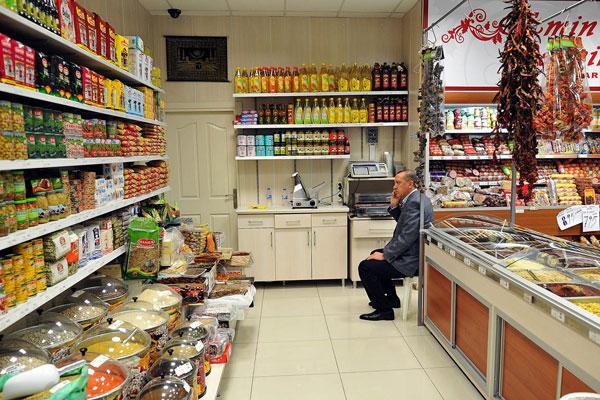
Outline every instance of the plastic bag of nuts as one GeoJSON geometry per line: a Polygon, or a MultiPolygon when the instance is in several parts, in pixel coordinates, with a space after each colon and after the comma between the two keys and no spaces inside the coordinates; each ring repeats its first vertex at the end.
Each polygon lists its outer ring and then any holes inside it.
{"type": "Polygon", "coordinates": [[[185,244],[189,246],[193,252],[196,257],[200,256],[204,251],[206,247],[206,243],[207,231],[205,227],[199,226],[201,227],[186,225],[181,226],[181,231],[184,237],[185,244]]]}

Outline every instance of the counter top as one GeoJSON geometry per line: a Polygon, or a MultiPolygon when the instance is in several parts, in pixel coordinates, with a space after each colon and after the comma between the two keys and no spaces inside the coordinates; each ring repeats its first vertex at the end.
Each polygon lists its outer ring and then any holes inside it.
{"type": "Polygon", "coordinates": [[[327,213],[347,213],[350,211],[348,207],[341,205],[334,205],[332,206],[324,206],[314,209],[293,209],[290,207],[283,207],[279,206],[271,207],[264,209],[251,209],[246,207],[237,209],[236,212],[239,215],[273,214],[304,214],[327,213]]]}

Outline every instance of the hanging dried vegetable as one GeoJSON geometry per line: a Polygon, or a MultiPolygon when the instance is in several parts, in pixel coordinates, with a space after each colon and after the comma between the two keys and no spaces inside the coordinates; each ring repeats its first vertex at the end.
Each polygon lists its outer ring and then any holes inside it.
{"type": "Polygon", "coordinates": [[[418,110],[420,118],[420,129],[417,135],[419,143],[419,148],[415,153],[415,160],[419,165],[416,171],[422,187],[424,185],[425,157],[425,151],[427,151],[427,136],[432,137],[440,137],[444,135],[445,131],[444,92],[442,73],[444,68],[442,62],[444,57],[443,50],[441,46],[423,48],[421,52],[422,74],[422,80],[419,97],[420,104],[418,110]]]}
{"type": "Polygon", "coordinates": [[[542,89],[538,80],[542,58],[540,54],[538,28],[539,23],[527,0],[510,0],[505,2],[511,4],[510,11],[500,22],[501,28],[508,33],[503,50],[500,52],[501,68],[500,66],[501,78],[499,85],[499,91],[494,100],[498,106],[498,114],[496,130],[507,129],[509,138],[514,141],[513,159],[516,169],[520,174],[520,182],[522,186],[525,181],[532,183],[536,182],[538,177],[536,157],[537,153],[537,132],[533,122],[535,116],[541,107],[542,89]]]}

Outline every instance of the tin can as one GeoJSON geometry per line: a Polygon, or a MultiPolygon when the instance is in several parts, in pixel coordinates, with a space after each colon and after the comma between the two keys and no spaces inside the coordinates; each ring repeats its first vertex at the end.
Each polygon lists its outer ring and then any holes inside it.
{"type": "Polygon", "coordinates": [[[247,153],[247,157],[255,157],[256,155],[256,148],[253,144],[252,146],[248,145],[246,149],[247,153]]]}
{"type": "Polygon", "coordinates": [[[246,138],[246,145],[249,146],[255,146],[256,144],[256,137],[253,135],[247,135],[246,138]]]}
{"type": "Polygon", "coordinates": [[[237,148],[237,156],[240,157],[246,157],[247,155],[247,146],[243,145],[239,145],[237,148]]]}
{"type": "Polygon", "coordinates": [[[245,135],[239,134],[237,137],[237,144],[240,146],[246,146],[247,144],[247,136],[245,135]]]}
{"type": "Polygon", "coordinates": [[[334,144],[336,143],[338,139],[338,135],[337,132],[333,131],[330,132],[328,137],[329,141],[330,144],[334,144]]]}
{"type": "Polygon", "coordinates": [[[302,156],[306,155],[305,154],[305,148],[303,144],[298,144],[297,149],[298,152],[297,155],[302,156]]]}
{"type": "Polygon", "coordinates": [[[266,154],[266,149],[264,145],[257,145],[256,148],[256,156],[259,157],[264,157],[266,154]]]}
{"type": "Polygon", "coordinates": [[[265,135],[265,146],[273,146],[274,144],[274,136],[272,135],[265,135]]]}
{"type": "Polygon", "coordinates": [[[266,153],[265,155],[269,157],[274,156],[274,146],[272,145],[270,145],[265,146],[266,153]]]}
{"type": "Polygon", "coordinates": [[[337,145],[330,145],[329,148],[329,155],[336,155],[337,153],[337,145]]]}
{"type": "Polygon", "coordinates": [[[256,135],[255,139],[256,141],[256,146],[264,146],[265,144],[265,136],[263,135],[256,135]]]}
{"type": "Polygon", "coordinates": [[[329,146],[326,144],[325,144],[321,146],[321,155],[328,155],[329,153],[329,146]]]}
{"type": "Polygon", "coordinates": [[[310,156],[310,155],[314,155],[314,147],[311,142],[311,144],[306,144],[305,147],[305,155],[310,156]]]}

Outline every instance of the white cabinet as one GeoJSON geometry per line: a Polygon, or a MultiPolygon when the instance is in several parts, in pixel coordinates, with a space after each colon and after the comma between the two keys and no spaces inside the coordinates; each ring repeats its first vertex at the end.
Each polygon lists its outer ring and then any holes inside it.
{"type": "Polygon", "coordinates": [[[311,253],[311,231],[307,228],[275,229],[276,254],[275,258],[276,266],[276,280],[282,281],[301,280],[308,280],[312,279],[311,253]]]}
{"type": "Polygon", "coordinates": [[[312,275],[313,279],[341,279],[347,276],[347,226],[340,226],[338,227],[314,227],[312,234],[313,238],[312,245],[312,275]]]}
{"type": "Polygon", "coordinates": [[[272,281],[276,279],[275,263],[274,228],[253,228],[249,229],[238,229],[238,241],[240,249],[252,249],[252,255],[254,262],[252,266],[246,271],[246,275],[255,277],[256,281],[272,281]]]}
{"type": "Polygon", "coordinates": [[[360,281],[358,270],[358,266],[360,262],[367,258],[371,251],[382,248],[387,244],[392,237],[396,224],[396,220],[386,220],[352,219],[350,222],[350,279],[354,282],[360,281]]]}

